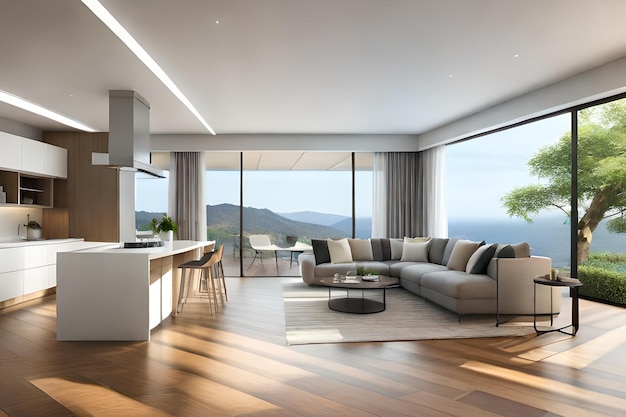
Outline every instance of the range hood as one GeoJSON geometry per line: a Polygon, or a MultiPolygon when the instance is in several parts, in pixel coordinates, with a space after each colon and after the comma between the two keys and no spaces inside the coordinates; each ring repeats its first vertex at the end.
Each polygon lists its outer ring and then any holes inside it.
{"type": "Polygon", "coordinates": [[[112,168],[142,172],[156,177],[165,178],[164,172],[150,164],[150,145],[149,112],[150,108],[148,102],[136,92],[127,90],[110,90],[109,95],[109,141],[108,145],[109,153],[92,153],[92,165],[105,165],[112,168]]]}

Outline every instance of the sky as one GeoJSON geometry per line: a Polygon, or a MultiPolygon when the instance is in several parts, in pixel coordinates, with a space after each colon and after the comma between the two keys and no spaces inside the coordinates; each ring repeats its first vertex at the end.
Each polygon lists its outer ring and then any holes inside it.
{"type": "MultiPolygon", "coordinates": [[[[461,143],[447,146],[446,155],[446,187],[447,213],[450,219],[478,218],[501,219],[509,218],[501,204],[500,198],[515,187],[538,182],[536,178],[530,177],[526,163],[543,146],[554,143],[570,128],[570,116],[566,114],[461,143]]],[[[244,206],[269,209],[278,213],[310,211],[351,216],[351,173],[343,171],[290,171],[284,172],[262,171],[249,171],[244,173],[244,206]]],[[[212,205],[224,203],[239,205],[239,171],[209,171],[206,180],[206,194],[207,204],[212,205]]],[[[168,179],[148,179],[137,179],[136,194],[136,211],[167,212],[167,193],[168,179]]],[[[372,212],[372,172],[359,171],[356,178],[356,217],[370,217],[372,212]]]]}

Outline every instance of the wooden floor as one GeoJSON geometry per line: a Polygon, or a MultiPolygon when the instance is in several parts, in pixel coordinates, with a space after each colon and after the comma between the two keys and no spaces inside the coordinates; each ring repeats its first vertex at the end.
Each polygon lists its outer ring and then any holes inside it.
{"type": "Polygon", "coordinates": [[[581,330],[575,338],[552,333],[538,337],[434,341],[285,346],[281,278],[228,278],[229,301],[221,313],[209,318],[207,304],[190,304],[176,319],[169,319],[153,331],[151,343],[56,342],[55,336],[55,297],[0,312],[0,416],[273,416],[585,416],[624,416],[626,412],[626,310],[581,300],[581,330]]]}

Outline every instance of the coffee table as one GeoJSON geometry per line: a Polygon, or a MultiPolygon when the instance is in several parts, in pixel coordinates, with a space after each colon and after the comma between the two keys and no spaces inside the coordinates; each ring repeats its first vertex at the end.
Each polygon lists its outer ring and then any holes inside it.
{"type": "Polygon", "coordinates": [[[319,281],[322,286],[328,287],[329,291],[328,305],[330,309],[341,312],[360,314],[365,314],[381,312],[385,310],[386,306],[386,288],[398,287],[399,279],[381,275],[379,281],[365,281],[360,277],[357,278],[357,282],[336,281],[333,277],[325,278],[319,281]],[[379,293],[378,298],[373,298],[366,297],[366,295],[377,291],[379,293]],[[340,290],[343,295],[333,298],[333,290],[340,290]],[[356,292],[357,296],[353,296],[356,292]]]}

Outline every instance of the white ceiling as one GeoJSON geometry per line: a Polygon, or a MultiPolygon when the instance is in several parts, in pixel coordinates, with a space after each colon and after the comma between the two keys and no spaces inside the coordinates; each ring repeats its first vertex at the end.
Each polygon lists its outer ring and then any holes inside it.
{"type": "MultiPolygon", "coordinates": [[[[418,134],[484,108],[626,55],[626,1],[622,0],[160,0],[105,0],[101,2],[156,60],[218,134],[237,133],[385,133],[418,134]]],[[[0,0],[0,88],[63,114],[102,131],[108,131],[108,89],[134,89],[151,103],[151,133],[208,133],[195,118],[79,0],[0,0]]],[[[47,130],[71,130],[62,125],[0,103],[0,117],[47,130]]]]}

